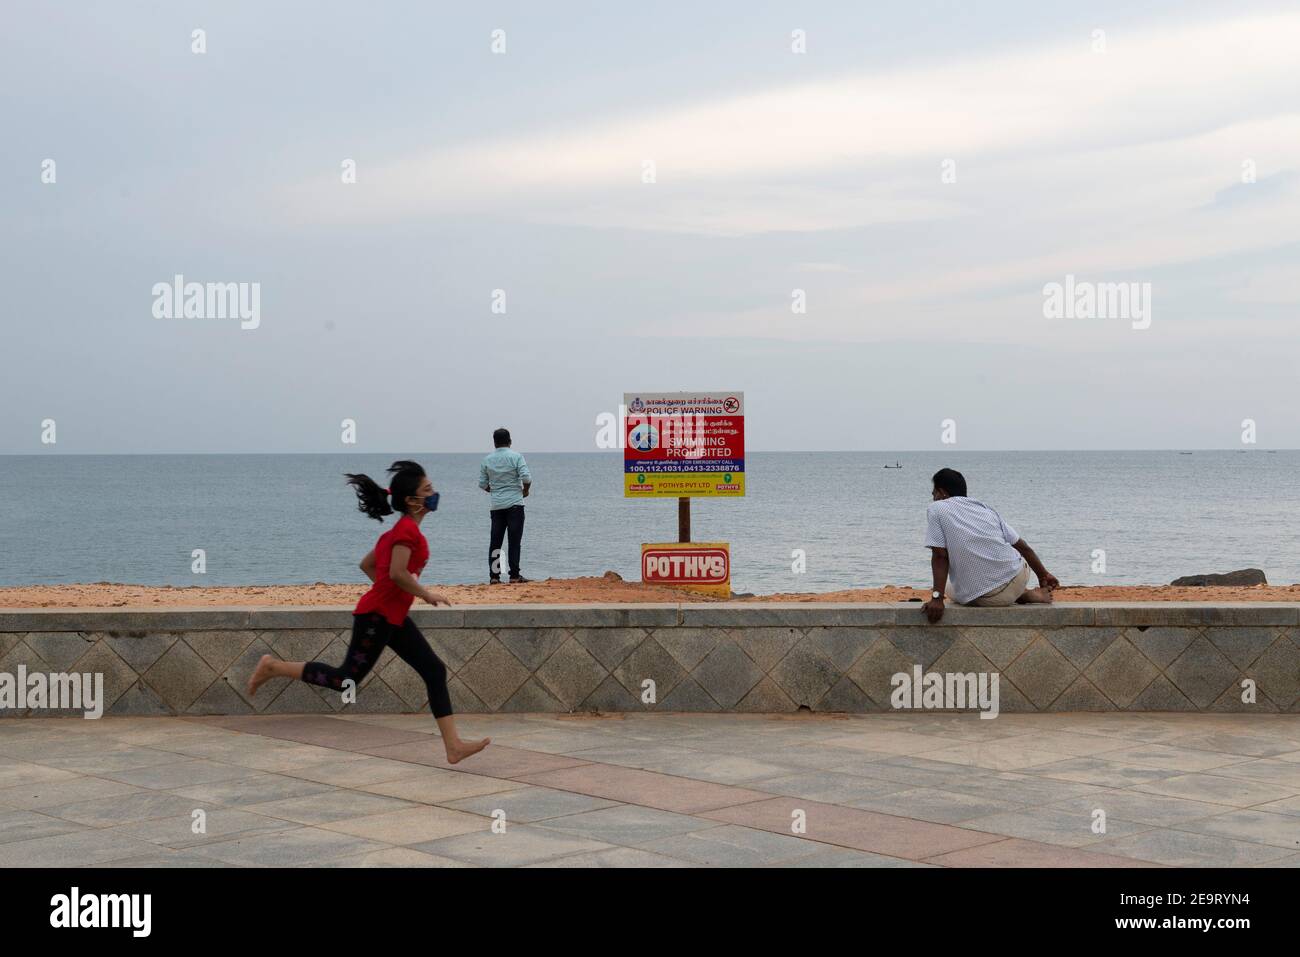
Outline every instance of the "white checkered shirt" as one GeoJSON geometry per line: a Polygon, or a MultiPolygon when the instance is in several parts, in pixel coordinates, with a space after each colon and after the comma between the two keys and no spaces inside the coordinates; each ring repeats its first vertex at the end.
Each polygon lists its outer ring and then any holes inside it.
{"type": "Polygon", "coordinates": [[[967,603],[1005,585],[1020,572],[1024,559],[1012,546],[1019,541],[1019,534],[1005,522],[996,511],[980,502],[964,496],[953,496],[931,503],[927,509],[927,528],[924,546],[945,548],[948,554],[951,596],[959,603],[967,603]]]}

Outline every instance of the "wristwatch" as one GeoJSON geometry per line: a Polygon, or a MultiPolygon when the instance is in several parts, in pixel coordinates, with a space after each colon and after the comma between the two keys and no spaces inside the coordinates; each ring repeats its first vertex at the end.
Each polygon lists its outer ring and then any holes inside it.
{"type": "Polygon", "coordinates": [[[937,590],[932,590],[931,595],[931,599],[940,599],[942,596],[941,592],[937,590]]]}

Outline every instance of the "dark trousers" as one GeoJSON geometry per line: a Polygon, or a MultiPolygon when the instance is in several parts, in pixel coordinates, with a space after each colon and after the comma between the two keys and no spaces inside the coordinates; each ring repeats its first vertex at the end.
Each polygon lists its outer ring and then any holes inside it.
{"type": "Polygon", "coordinates": [[[350,645],[343,664],[337,668],[314,660],[305,664],[302,676],[302,681],[341,690],[344,679],[353,679],[357,688],[373,667],[385,647],[391,647],[395,654],[419,673],[426,685],[430,707],[435,718],[447,717],[452,714],[447,683],[446,667],[408,616],[401,625],[391,625],[380,613],[355,615],[350,645]]]}
{"type": "Polygon", "coordinates": [[[500,551],[505,535],[509,535],[508,552],[508,565],[510,578],[520,577],[520,562],[521,542],[525,517],[524,505],[520,504],[508,508],[490,510],[491,522],[489,561],[490,578],[499,578],[501,571],[500,551]]]}

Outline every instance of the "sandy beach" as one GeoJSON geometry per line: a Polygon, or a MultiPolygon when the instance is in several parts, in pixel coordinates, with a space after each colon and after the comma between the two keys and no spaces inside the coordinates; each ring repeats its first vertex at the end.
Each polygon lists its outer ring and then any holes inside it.
{"type": "MultiPolygon", "coordinates": [[[[0,588],[0,609],[47,608],[123,608],[257,606],[344,606],[354,604],[366,588],[361,584],[330,584],[209,587],[146,586],[103,582],[91,584],[36,585],[0,588]]],[[[454,604],[475,605],[531,603],[654,602],[712,602],[722,600],[665,587],[626,581],[610,576],[544,580],[521,585],[431,585],[454,604]]],[[[1201,601],[1205,602],[1300,601],[1300,584],[1239,587],[1109,586],[1060,588],[1055,595],[1057,602],[1201,601]]],[[[737,597],[733,600],[757,602],[888,602],[925,601],[929,590],[901,586],[816,593],[779,593],[737,597]]]]}

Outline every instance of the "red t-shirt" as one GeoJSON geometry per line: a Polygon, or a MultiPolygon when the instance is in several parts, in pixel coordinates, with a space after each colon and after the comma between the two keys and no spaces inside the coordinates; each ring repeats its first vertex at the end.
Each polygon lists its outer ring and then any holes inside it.
{"type": "Polygon", "coordinates": [[[428,545],[416,522],[409,515],[403,515],[393,528],[381,535],[375,547],[376,561],[376,578],[371,588],[360,600],[354,611],[354,615],[380,612],[390,624],[400,625],[406,617],[415,597],[399,588],[389,575],[392,552],[395,545],[405,545],[411,550],[407,570],[418,577],[429,557],[428,545]]]}

